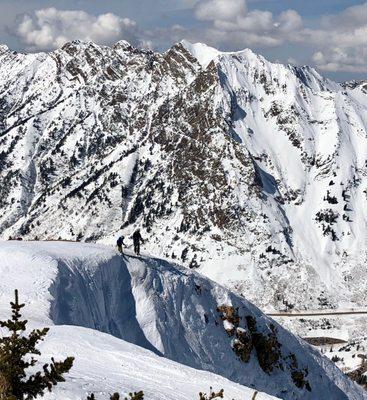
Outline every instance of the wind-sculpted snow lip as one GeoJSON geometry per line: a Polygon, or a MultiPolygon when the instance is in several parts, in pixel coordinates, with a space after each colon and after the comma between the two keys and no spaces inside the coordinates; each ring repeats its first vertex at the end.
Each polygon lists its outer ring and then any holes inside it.
{"type": "Polygon", "coordinates": [[[7,304],[14,288],[18,288],[26,305],[27,317],[33,325],[49,324],[76,325],[108,333],[177,362],[192,367],[216,373],[244,385],[249,386],[283,399],[347,399],[363,399],[367,396],[350,381],[329,361],[308,345],[279,326],[249,302],[199,274],[169,262],[148,256],[138,257],[129,255],[119,256],[113,249],[100,245],[54,242],[13,242],[0,242],[0,255],[2,260],[0,289],[1,317],[5,315],[7,304]],[[235,350],[235,336],[231,335],[231,320],[240,340],[246,332],[250,336],[252,346],[246,363],[235,350]],[[265,351],[268,344],[273,358],[265,351]]]}

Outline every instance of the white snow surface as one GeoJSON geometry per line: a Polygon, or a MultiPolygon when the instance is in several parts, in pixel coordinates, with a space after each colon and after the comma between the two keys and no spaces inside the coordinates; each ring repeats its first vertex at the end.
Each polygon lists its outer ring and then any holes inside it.
{"type": "Polygon", "coordinates": [[[193,44],[186,40],[182,40],[181,43],[199,62],[205,69],[210,63],[212,61],[222,54],[221,52],[216,49],[209,46],[203,43],[197,43],[193,44]]]}
{"type": "Polygon", "coordinates": [[[367,367],[366,363],[367,355],[367,337],[362,337],[357,339],[349,341],[345,343],[341,344],[328,345],[318,346],[321,352],[331,359],[336,356],[340,359],[335,361],[337,366],[345,373],[350,373],[361,368],[363,375],[367,375],[367,367]]]}
{"type": "Polygon", "coordinates": [[[313,69],[272,63],[248,49],[239,52],[225,53],[201,44],[179,43],[163,54],[136,49],[123,41],[110,48],[76,40],[51,53],[18,54],[2,46],[0,52],[0,182],[0,236],[4,238],[20,236],[29,239],[78,239],[90,242],[114,243],[119,229],[128,238],[137,227],[142,228],[147,250],[152,254],[196,268],[210,278],[243,295],[265,310],[341,308],[365,308],[367,304],[367,206],[367,99],[365,82],[340,85],[323,77],[313,69]]]}
{"type": "MultiPolygon", "coordinates": [[[[15,288],[19,289],[22,302],[26,304],[24,315],[33,327],[46,325],[52,327],[49,339],[42,344],[43,357],[74,355],[77,359],[68,384],[62,386],[49,398],[66,399],[80,399],[88,391],[105,393],[120,390],[124,392],[143,389],[147,394],[147,398],[158,399],[194,398],[198,391],[207,389],[208,385],[224,387],[229,398],[248,398],[254,390],[229,382],[224,378],[283,399],[357,399],[367,399],[366,393],[345,377],[335,365],[305,343],[282,328],[247,301],[201,275],[169,262],[149,257],[120,256],[113,249],[100,245],[60,242],[29,242],[9,241],[0,243],[0,318],[8,317],[9,304],[15,288]],[[255,317],[258,332],[269,333],[269,327],[274,323],[277,339],[281,345],[283,369],[275,368],[269,375],[260,368],[254,349],[248,364],[240,361],[231,348],[231,340],[224,328],[217,307],[223,305],[238,307],[241,328],[246,328],[245,316],[255,317]],[[297,388],[291,378],[288,360],[291,354],[295,355],[299,370],[308,371],[306,377],[312,390],[297,388]],[[208,371],[199,372],[190,368],[208,371]],[[183,394],[177,398],[177,391],[183,394]],[[211,373],[223,376],[219,378],[211,373]]],[[[260,400],[271,396],[259,395],[260,400]]]]}
{"type": "MultiPolygon", "coordinates": [[[[210,387],[217,390],[224,389],[225,399],[251,399],[255,391],[235,383],[215,374],[190,368],[157,355],[140,347],[106,334],[93,330],[79,327],[63,326],[53,326],[46,340],[40,347],[42,354],[40,361],[46,362],[52,357],[62,359],[71,354],[75,357],[74,367],[67,377],[66,383],[58,385],[53,392],[44,396],[45,399],[69,400],[86,400],[86,394],[94,393],[97,400],[107,399],[109,394],[118,392],[123,396],[135,391],[143,390],[146,399],[159,400],[176,400],[197,399],[199,392],[208,392],[210,387]]],[[[257,398],[261,400],[275,399],[275,397],[262,393],[258,393],[257,398]]]]}

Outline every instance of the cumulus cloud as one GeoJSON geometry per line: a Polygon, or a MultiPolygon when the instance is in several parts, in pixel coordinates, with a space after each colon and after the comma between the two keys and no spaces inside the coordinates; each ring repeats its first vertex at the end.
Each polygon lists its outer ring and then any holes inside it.
{"type": "Polygon", "coordinates": [[[320,29],[305,29],[298,38],[298,42],[309,43],[317,48],[313,55],[313,61],[321,70],[335,72],[358,72],[367,73],[367,3],[350,7],[338,14],[334,15],[324,16],[321,20],[320,29]]]}
{"type": "Polygon", "coordinates": [[[195,10],[195,14],[198,19],[211,21],[219,18],[223,21],[231,21],[235,19],[237,15],[243,15],[246,11],[246,4],[244,0],[207,0],[197,3],[195,10]]]}
{"type": "Polygon", "coordinates": [[[294,32],[302,28],[303,23],[300,15],[295,10],[288,10],[278,15],[274,15],[271,11],[257,10],[253,10],[249,11],[245,0],[201,0],[196,4],[195,11],[195,16],[200,20],[208,21],[213,24],[208,28],[206,33],[209,40],[215,41],[220,45],[228,45],[230,42],[236,46],[258,46],[271,47],[278,46],[287,41],[287,37],[294,32]]]}
{"type": "Polygon", "coordinates": [[[341,26],[344,28],[351,28],[351,29],[362,26],[365,26],[367,22],[367,3],[363,4],[349,7],[342,11],[338,14],[324,16],[321,20],[321,25],[323,28],[330,29],[341,26]]]}
{"type": "Polygon", "coordinates": [[[363,73],[367,73],[367,50],[365,47],[359,48],[348,48],[330,47],[323,50],[315,52],[313,55],[313,61],[321,70],[331,72],[340,72],[363,73]]]}
{"type": "Polygon", "coordinates": [[[314,53],[311,61],[322,70],[333,72],[367,72],[367,3],[347,8],[338,14],[322,16],[315,27],[311,28],[305,27],[301,16],[294,10],[289,9],[279,14],[264,10],[249,10],[245,0],[198,0],[195,7],[195,15],[197,19],[205,21],[211,25],[201,34],[210,44],[226,48],[253,46],[260,47],[278,47],[288,43],[297,44],[306,48],[314,48],[314,53]]]}
{"type": "Polygon", "coordinates": [[[82,11],[76,10],[71,11],[61,10],[53,7],[49,8],[37,10],[31,15],[26,14],[20,18],[14,31],[16,36],[31,49],[44,50],[62,46],[65,42],[76,39],[89,40],[103,44],[108,44],[120,39],[125,39],[131,42],[137,42],[137,29],[135,21],[128,18],[122,18],[112,13],[108,13],[95,16],[82,11]]]}
{"type": "Polygon", "coordinates": [[[201,41],[213,46],[229,50],[236,50],[248,47],[265,48],[295,49],[293,54],[287,54],[284,59],[294,56],[305,59],[302,53],[303,48],[308,55],[314,54],[309,61],[322,70],[332,72],[367,72],[367,2],[361,5],[349,7],[337,14],[323,16],[317,21],[313,23],[313,27],[307,27],[300,14],[291,9],[278,13],[254,8],[255,1],[247,4],[246,0],[171,0],[177,3],[192,8],[195,22],[192,26],[176,25],[155,28],[148,30],[141,30],[133,20],[110,13],[95,15],[76,10],[72,11],[60,10],[53,7],[38,10],[31,14],[22,15],[17,21],[13,33],[31,50],[46,50],[59,47],[68,41],[76,39],[89,40],[103,44],[109,44],[124,39],[135,45],[153,49],[167,46],[184,38],[193,41],[201,41]],[[288,44],[294,45],[285,47],[288,44]]]}
{"type": "Polygon", "coordinates": [[[303,26],[303,22],[301,17],[296,11],[292,10],[288,10],[286,11],[281,13],[279,17],[279,27],[281,31],[286,32],[290,32],[290,33],[299,31],[303,26]]]}

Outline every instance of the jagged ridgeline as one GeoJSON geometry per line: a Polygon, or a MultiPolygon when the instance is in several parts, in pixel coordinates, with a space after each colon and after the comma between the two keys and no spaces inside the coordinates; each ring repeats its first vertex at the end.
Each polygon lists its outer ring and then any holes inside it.
{"type": "Polygon", "coordinates": [[[139,225],[148,240],[144,249],[158,256],[164,256],[202,272],[262,305],[281,307],[333,307],[346,300],[365,306],[366,278],[367,166],[367,100],[365,83],[350,82],[342,86],[324,78],[311,68],[273,64],[248,50],[235,53],[221,53],[202,44],[179,43],[163,54],[133,48],[125,41],[109,47],[83,42],[72,42],[51,53],[19,54],[2,47],[0,51],[0,233],[3,238],[20,236],[29,239],[62,239],[112,242],[121,228],[127,236],[139,225]]]}

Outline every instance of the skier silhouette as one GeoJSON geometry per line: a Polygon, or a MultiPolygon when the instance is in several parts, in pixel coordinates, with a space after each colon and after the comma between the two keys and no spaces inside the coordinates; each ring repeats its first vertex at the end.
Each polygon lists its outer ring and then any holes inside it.
{"type": "Polygon", "coordinates": [[[121,235],[117,240],[116,244],[117,244],[118,251],[122,254],[123,253],[122,246],[125,246],[124,240],[124,236],[121,235]]]}
{"type": "Polygon", "coordinates": [[[133,237],[134,251],[136,255],[140,255],[140,243],[144,241],[140,233],[140,231],[138,228],[133,234],[132,239],[133,237]]]}

